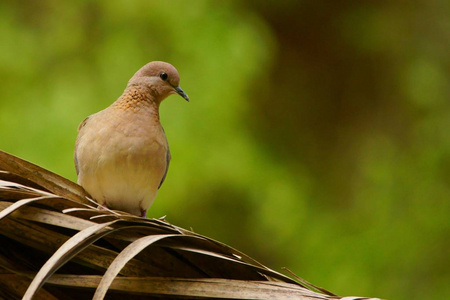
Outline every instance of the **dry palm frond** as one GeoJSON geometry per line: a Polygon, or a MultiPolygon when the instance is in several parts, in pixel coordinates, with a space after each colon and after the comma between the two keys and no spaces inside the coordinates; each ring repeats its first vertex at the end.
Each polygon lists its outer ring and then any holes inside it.
{"type": "MultiPolygon", "coordinates": [[[[117,211],[99,210],[80,186],[42,168],[0,151],[0,299],[104,299],[162,299],[186,298],[204,299],[341,299],[300,279],[295,280],[270,269],[231,247],[158,219],[145,219],[117,211]]],[[[354,297],[347,299],[367,299],[354,297]]]]}

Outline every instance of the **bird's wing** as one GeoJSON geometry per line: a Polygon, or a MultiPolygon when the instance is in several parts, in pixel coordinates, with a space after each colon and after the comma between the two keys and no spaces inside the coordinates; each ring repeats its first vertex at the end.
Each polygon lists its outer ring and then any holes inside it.
{"type": "MultiPolygon", "coordinates": [[[[75,145],[74,158],[74,159],[75,166],[77,177],[79,173],[79,168],[78,164],[77,153],[78,144],[80,137],[80,132],[77,137],[75,145]]],[[[88,116],[87,118],[82,121],[78,127],[78,132],[85,126],[88,120],[91,116],[88,116]]]]}
{"type": "Polygon", "coordinates": [[[171,155],[169,147],[167,150],[166,157],[166,168],[164,174],[158,187],[158,189],[160,188],[164,181],[166,177],[168,171],[169,165],[171,159],[171,155]]]}
{"type": "Polygon", "coordinates": [[[78,127],[78,132],[80,132],[80,131],[86,124],[88,120],[92,115],[91,115],[87,117],[80,123],[80,125],[78,127]]]}

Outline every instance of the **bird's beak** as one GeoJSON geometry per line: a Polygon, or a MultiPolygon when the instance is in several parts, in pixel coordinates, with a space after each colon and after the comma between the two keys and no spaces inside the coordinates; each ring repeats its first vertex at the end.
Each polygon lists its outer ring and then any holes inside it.
{"type": "Polygon", "coordinates": [[[187,101],[189,102],[189,98],[187,94],[179,87],[175,87],[175,91],[187,101]]]}

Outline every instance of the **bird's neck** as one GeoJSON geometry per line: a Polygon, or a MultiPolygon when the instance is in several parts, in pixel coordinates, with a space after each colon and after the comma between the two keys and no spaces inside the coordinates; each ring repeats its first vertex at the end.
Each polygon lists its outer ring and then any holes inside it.
{"type": "Polygon", "coordinates": [[[159,122],[159,108],[160,102],[147,91],[141,88],[137,87],[127,87],[121,97],[112,104],[114,108],[134,113],[142,113],[153,115],[153,120],[159,122]]]}

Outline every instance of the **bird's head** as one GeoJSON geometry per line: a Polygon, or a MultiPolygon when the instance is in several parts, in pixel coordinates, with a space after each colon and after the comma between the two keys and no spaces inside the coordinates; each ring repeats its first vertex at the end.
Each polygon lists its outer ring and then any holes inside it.
{"type": "Polygon", "coordinates": [[[150,93],[158,100],[161,101],[171,94],[178,94],[183,97],[188,102],[189,98],[185,92],[180,88],[179,83],[180,79],[179,74],[175,67],[168,63],[160,61],[154,61],[147,64],[137,71],[128,83],[128,87],[133,86],[137,86],[149,89],[150,93]]]}

